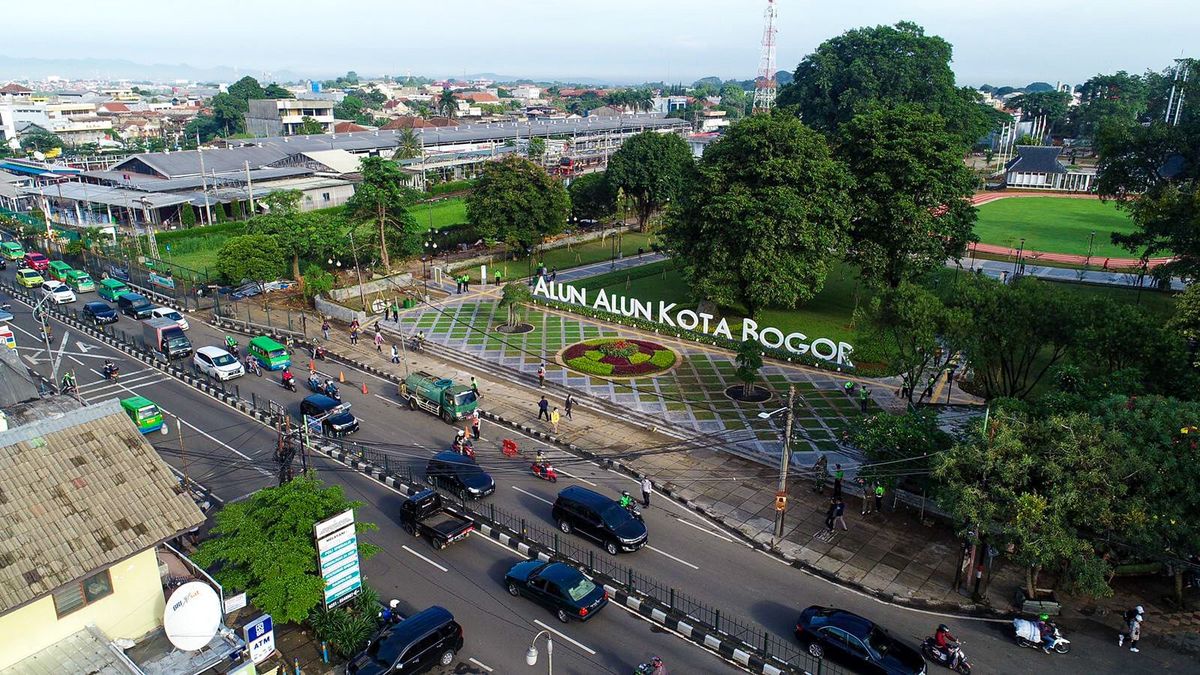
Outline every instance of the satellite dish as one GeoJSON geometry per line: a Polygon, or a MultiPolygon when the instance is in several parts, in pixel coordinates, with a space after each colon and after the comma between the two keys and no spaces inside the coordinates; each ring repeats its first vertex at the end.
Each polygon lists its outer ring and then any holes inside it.
{"type": "Polygon", "coordinates": [[[208,644],[216,634],[220,626],[222,611],[220,599],[214,589],[206,583],[194,581],[183,584],[173,592],[167,602],[163,620],[164,630],[172,645],[182,651],[196,651],[208,644]]]}

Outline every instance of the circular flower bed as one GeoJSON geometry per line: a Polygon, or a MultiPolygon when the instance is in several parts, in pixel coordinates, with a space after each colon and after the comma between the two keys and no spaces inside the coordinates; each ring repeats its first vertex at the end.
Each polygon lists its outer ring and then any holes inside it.
{"type": "Polygon", "coordinates": [[[622,338],[600,338],[577,343],[565,349],[561,354],[562,362],[571,369],[588,374],[607,376],[630,377],[648,375],[663,372],[674,366],[677,360],[675,352],[654,342],[622,338]]]}

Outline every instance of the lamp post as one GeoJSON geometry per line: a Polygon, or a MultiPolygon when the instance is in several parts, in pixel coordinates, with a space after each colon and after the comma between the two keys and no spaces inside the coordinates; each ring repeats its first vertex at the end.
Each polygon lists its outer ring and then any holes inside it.
{"type": "Polygon", "coordinates": [[[1014,262],[1013,269],[1013,275],[1015,278],[1018,274],[1018,267],[1022,258],[1023,250],[1025,242],[1025,238],[1021,238],[1020,242],[1014,262]]]}
{"type": "Polygon", "coordinates": [[[1085,267],[1090,264],[1090,259],[1093,253],[1093,244],[1096,233],[1095,231],[1091,231],[1089,236],[1089,240],[1087,257],[1085,261],[1085,267]]]}
{"type": "Polygon", "coordinates": [[[527,666],[536,666],[539,654],[536,647],[536,643],[539,637],[545,636],[546,640],[546,650],[548,669],[548,675],[552,675],[553,672],[552,661],[553,644],[551,635],[547,630],[543,630],[535,635],[526,653],[525,659],[527,666]]]}
{"type": "Polygon", "coordinates": [[[361,275],[361,271],[358,259],[356,246],[354,240],[353,231],[351,228],[349,235],[351,250],[354,261],[360,301],[364,312],[369,311],[365,301],[365,297],[361,275]]]}
{"type": "Polygon", "coordinates": [[[785,408],[781,408],[770,412],[760,412],[757,416],[761,419],[768,419],[781,412],[786,412],[786,417],[776,497],[776,508],[774,528],[774,536],[776,544],[782,539],[783,535],[787,498],[787,481],[790,464],[791,448],[791,442],[795,396],[795,384],[789,386],[788,404],[785,408]]]}
{"type": "MultiPolygon", "coordinates": [[[[438,231],[432,227],[432,216],[431,218],[431,226],[428,232],[427,238],[424,245],[429,263],[429,271],[431,272],[433,266],[432,259],[436,256],[438,245],[436,238],[438,231]]],[[[429,273],[425,270],[423,265],[423,274],[425,277],[425,294],[428,298],[428,277],[429,273]]],[[[426,258],[422,258],[424,264],[426,258]]]]}

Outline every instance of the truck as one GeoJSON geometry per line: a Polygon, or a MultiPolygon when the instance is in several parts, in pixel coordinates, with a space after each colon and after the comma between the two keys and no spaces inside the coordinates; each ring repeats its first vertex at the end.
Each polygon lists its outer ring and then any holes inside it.
{"type": "Polygon", "coordinates": [[[445,510],[441,495],[432,489],[426,488],[411,495],[400,506],[400,521],[403,528],[412,536],[426,538],[435,549],[441,550],[451,544],[466,538],[475,527],[472,521],[445,510]]]}
{"type": "Polygon", "coordinates": [[[142,321],[144,340],[148,348],[165,355],[168,360],[187,356],[192,353],[192,346],[189,340],[176,322],[166,318],[151,318],[142,321]]]}
{"type": "Polygon", "coordinates": [[[425,371],[418,371],[407,376],[399,386],[399,397],[403,400],[407,400],[409,407],[413,410],[422,409],[441,417],[446,423],[453,423],[471,415],[477,407],[477,396],[470,386],[456,385],[453,380],[446,378],[439,378],[425,371]]]}

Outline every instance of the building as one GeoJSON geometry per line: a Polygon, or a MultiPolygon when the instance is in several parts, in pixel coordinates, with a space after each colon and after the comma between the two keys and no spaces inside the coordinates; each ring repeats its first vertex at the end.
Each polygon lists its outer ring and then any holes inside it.
{"type": "Polygon", "coordinates": [[[0,101],[11,102],[28,102],[33,94],[33,90],[16,83],[9,83],[0,88],[0,101]]]}
{"type": "Polygon", "coordinates": [[[203,524],[205,515],[115,400],[50,414],[0,432],[0,483],[3,487],[0,514],[6,532],[0,540],[0,673],[99,673],[198,672],[223,660],[240,645],[219,633],[198,653],[176,651],[166,640],[161,627],[170,589],[159,570],[175,570],[204,579],[203,573],[167,543],[203,524]]]}
{"type": "Polygon", "coordinates": [[[248,101],[249,109],[245,114],[246,129],[248,133],[260,137],[297,135],[305,117],[311,118],[321,125],[325,132],[331,132],[335,121],[333,111],[335,104],[333,100],[299,99],[257,99],[248,101]]]}
{"type": "Polygon", "coordinates": [[[1094,169],[1069,169],[1058,160],[1063,149],[1052,146],[1016,146],[1016,156],[1005,165],[1004,176],[1006,186],[1011,188],[1048,190],[1072,192],[1091,192],[1097,175],[1094,169]]]}

